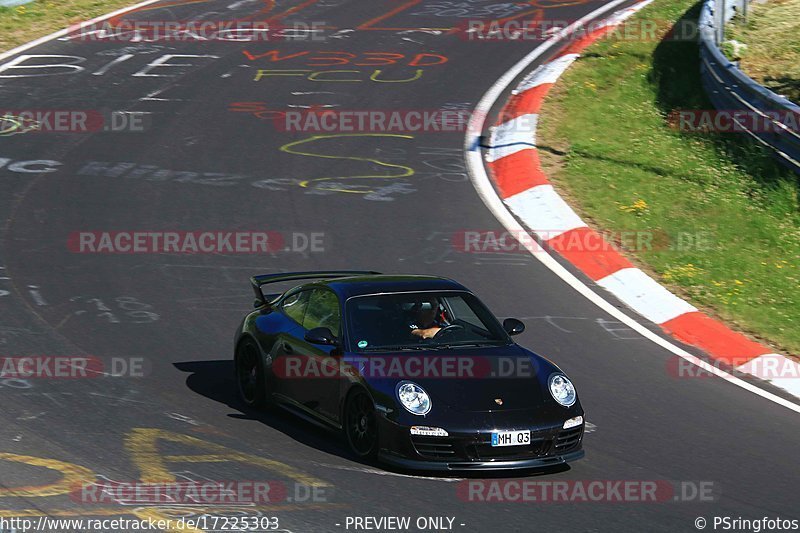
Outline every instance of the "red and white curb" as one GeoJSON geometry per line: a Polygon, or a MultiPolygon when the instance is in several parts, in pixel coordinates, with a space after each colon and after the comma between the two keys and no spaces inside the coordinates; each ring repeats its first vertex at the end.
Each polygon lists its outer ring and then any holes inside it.
{"type": "Polygon", "coordinates": [[[580,52],[638,10],[649,4],[649,0],[613,14],[593,31],[568,45],[552,60],[538,67],[520,82],[503,108],[500,121],[491,131],[485,162],[497,193],[507,208],[543,242],[599,285],[646,319],[657,324],[675,339],[701,349],[716,361],[745,373],[754,375],[800,397],[800,364],[732,330],[698,310],[689,303],[674,295],[608,245],[597,253],[575,248],[571,243],[600,242],[603,238],[586,224],[558,194],[541,168],[536,145],[536,131],[540,107],[547,93],[561,75],[579,56],[580,52]]]}

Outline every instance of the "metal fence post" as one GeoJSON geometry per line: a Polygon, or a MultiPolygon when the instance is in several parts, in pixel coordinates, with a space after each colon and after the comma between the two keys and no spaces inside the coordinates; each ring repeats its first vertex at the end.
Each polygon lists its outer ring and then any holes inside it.
{"type": "MultiPolygon", "coordinates": [[[[740,70],[724,55],[715,41],[725,36],[721,29],[724,25],[726,4],[733,5],[727,0],[706,0],[698,22],[700,28],[699,43],[701,63],[700,70],[704,90],[716,109],[752,111],[769,124],[769,128],[765,130],[744,127],[744,131],[760,144],[770,147],[780,163],[800,175],[800,133],[781,119],[773,116],[777,109],[781,116],[800,117],[800,106],[776,94],[755,82],[740,70]]],[[[732,0],[737,7],[737,14],[744,16],[748,0],[732,0]]]]}

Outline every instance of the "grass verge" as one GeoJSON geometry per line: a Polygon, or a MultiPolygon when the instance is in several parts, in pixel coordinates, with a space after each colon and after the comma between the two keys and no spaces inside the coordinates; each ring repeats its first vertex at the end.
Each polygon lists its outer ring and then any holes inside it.
{"type": "Polygon", "coordinates": [[[726,39],[733,39],[748,46],[740,53],[740,68],[750,77],[777,93],[785,96],[794,102],[800,102],[800,29],[797,24],[800,19],[800,0],[771,0],[765,3],[753,2],[750,6],[746,24],[734,22],[726,26],[726,39]]]}
{"type": "Polygon", "coordinates": [[[657,236],[652,245],[627,250],[628,257],[676,293],[708,312],[781,350],[800,354],[800,229],[800,188],[796,177],[779,166],[766,150],[754,145],[740,134],[683,133],[672,128],[667,117],[672,110],[713,109],[701,87],[697,43],[659,38],[679,19],[697,20],[700,4],[690,0],[657,0],[626,24],[657,21],[659,39],[625,39],[626,29],[593,45],[556,85],[542,108],[537,139],[545,168],[558,188],[589,224],[604,232],[634,231],[657,236]]]}
{"type": "Polygon", "coordinates": [[[44,36],[74,24],[114,11],[123,7],[135,4],[137,0],[37,0],[31,3],[14,7],[0,7],[0,52],[6,51],[37,38],[44,36]]]}

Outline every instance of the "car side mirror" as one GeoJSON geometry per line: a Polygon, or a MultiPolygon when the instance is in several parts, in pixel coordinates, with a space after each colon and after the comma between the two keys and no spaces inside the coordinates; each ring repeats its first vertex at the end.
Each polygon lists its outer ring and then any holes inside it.
{"type": "Polygon", "coordinates": [[[510,336],[514,336],[524,332],[525,326],[523,322],[517,319],[513,318],[508,318],[503,321],[503,328],[510,336]]]}
{"type": "Polygon", "coordinates": [[[337,339],[330,330],[328,327],[318,327],[310,330],[305,334],[305,340],[313,344],[324,345],[337,345],[338,343],[337,339]]]}

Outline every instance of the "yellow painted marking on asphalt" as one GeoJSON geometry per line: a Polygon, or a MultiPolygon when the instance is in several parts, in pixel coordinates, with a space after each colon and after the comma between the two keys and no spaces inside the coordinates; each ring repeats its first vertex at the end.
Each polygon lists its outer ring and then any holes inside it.
{"type": "Polygon", "coordinates": [[[376,69],[370,77],[370,81],[381,83],[406,83],[413,82],[418,80],[422,77],[424,73],[424,69],[417,69],[414,77],[401,80],[382,80],[377,78],[383,71],[382,69],[376,69]]]}
{"type": "Polygon", "coordinates": [[[131,455],[132,462],[139,469],[141,481],[148,483],[163,482],[174,482],[175,478],[166,465],[170,463],[213,463],[236,462],[249,465],[255,465],[282,475],[309,486],[329,486],[325,482],[282,462],[241,452],[191,436],[159,429],[135,428],[125,438],[125,448],[131,455]],[[158,441],[168,442],[191,446],[207,452],[212,454],[185,455],[162,455],[158,448],[158,441]]]}
{"type": "Polygon", "coordinates": [[[16,132],[22,127],[22,120],[16,117],[9,115],[0,116],[0,123],[7,123],[10,125],[4,129],[0,129],[0,136],[2,136],[16,132]]]}
{"type": "Polygon", "coordinates": [[[61,479],[53,483],[46,485],[18,487],[14,488],[0,487],[0,497],[43,497],[67,494],[84,484],[93,482],[96,476],[92,471],[84,467],[62,461],[9,453],[0,453],[0,460],[15,462],[56,471],[62,475],[61,479]]]}
{"type": "Polygon", "coordinates": [[[331,74],[337,74],[341,73],[348,74],[360,74],[361,70],[344,70],[339,69],[333,70],[316,71],[309,75],[307,79],[310,81],[318,82],[339,83],[344,83],[363,82],[364,80],[359,77],[353,78],[336,78],[322,77],[331,74]]]}
{"type": "MultiPolygon", "coordinates": [[[[376,159],[365,157],[333,155],[295,150],[297,146],[326,139],[339,138],[366,137],[384,137],[408,139],[413,139],[413,136],[408,135],[377,133],[362,133],[358,134],[344,134],[316,135],[309,138],[289,143],[280,147],[281,151],[292,154],[329,159],[351,160],[374,163],[380,166],[404,170],[401,174],[393,175],[372,175],[320,178],[301,181],[299,185],[307,189],[311,184],[333,180],[370,179],[395,179],[413,176],[416,172],[410,167],[388,163],[376,159]]],[[[327,188],[323,190],[329,191],[360,194],[368,194],[376,191],[351,188],[327,188]]]]}
{"type": "Polygon", "coordinates": [[[11,136],[17,134],[26,133],[31,131],[40,130],[42,125],[40,122],[30,119],[24,118],[7,114],[0,116],[0,124],[9,124],[0,130],[0,136],[11,136]]]}

